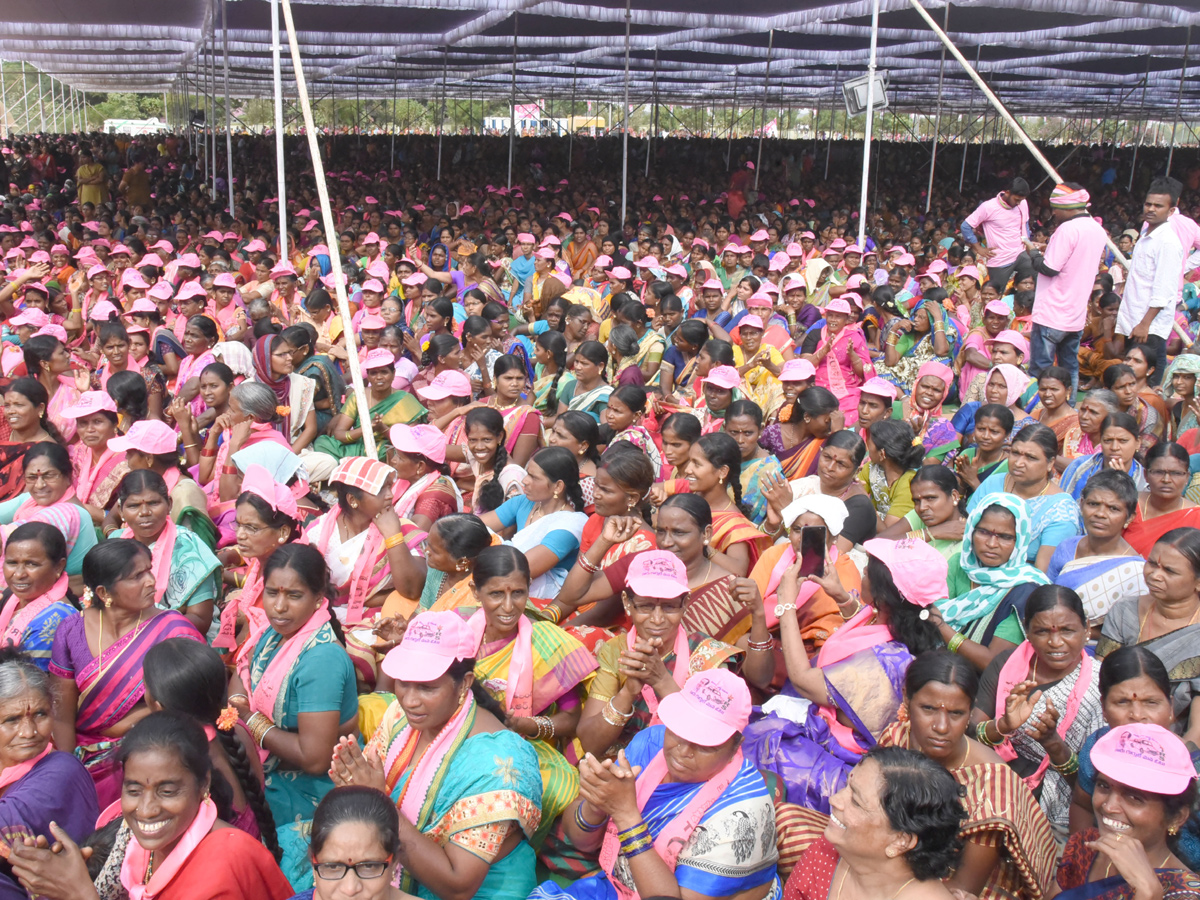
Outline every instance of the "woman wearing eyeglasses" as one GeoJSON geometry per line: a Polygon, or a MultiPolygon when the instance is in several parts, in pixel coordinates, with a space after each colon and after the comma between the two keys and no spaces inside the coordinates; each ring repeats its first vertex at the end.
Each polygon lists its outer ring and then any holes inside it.
{"type": "Polygon", "coordinates": [[[397,864],[397,852],[400,846],[398,812],[396,806],[381,792],[363,786],[345,786],[330,792],[317,807],[312,824],[310,852],[314,875],[314,888],[294,896],[291,900],[339,900],[353,896],[358,900],[405,900],[414,896],[392,886],[397,864]]]}
{"type": "Polygon", "coordinates": [[[1200,508],[1184,496],[1190,477],[1190,458],[1186,449],[1178,443],[1164,442],[1157,444],[1148,451],[1145,458],[1145,472],[1148,489],[1139,495],[1135,514],[1122,536],[1139,555],[1147,557],[1155,542],[1169,531],[1183,526],[1200,527],[1200,508]]]}

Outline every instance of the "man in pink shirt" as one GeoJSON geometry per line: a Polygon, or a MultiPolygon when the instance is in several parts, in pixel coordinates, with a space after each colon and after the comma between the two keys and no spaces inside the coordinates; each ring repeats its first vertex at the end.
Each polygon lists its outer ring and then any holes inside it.
{"type": "Polygon", "coordinates": [[[1005,287],[1015,267],[1029,260],[1027,256],[1021,259],[1024,253],[1024,242],[1029,236],[1029,216],[1026,198],[1031,190],[1024,178],[1016,177],[1008,189],[999,193],[996,197],[981,204],[964,220],[961,230],[963,237],[975,251],[978,259],[987,264],[989,279],[1005,287]],[[983,246],[978,231],[982,227],[988,246],[983,246]]]}
{"type": "Polygon", "coordinates": [[[1026,241],[1033,267],[1038,274],[1032,318],[1030,373],[1035,376],[1056,362],[1072,374],[1071,397],[1078,388],[1080,332],[1086,320],[1088,304],[1106,241],[1106,233],[1086,209],[1090,196],[1082,186],[1069,182],[1056,186],[1049,200],[1057,224],[1043,254],[1035,244],[1026,241]]]}

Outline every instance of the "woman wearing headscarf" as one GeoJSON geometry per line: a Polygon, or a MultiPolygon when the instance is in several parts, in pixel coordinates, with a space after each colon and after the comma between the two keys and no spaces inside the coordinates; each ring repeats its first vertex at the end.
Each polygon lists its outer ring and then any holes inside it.
{"type": "Polygon", "coordinates": [[[937,360],[928,360],[918,370],[911,396],[903,401],[903,414],[913,429],[915,435],[922,443],[928,457],[939,459],[958,444],[958,435],[950,418],[942,414],[943,405],[954,383],[953,369],[937,360]]]}
{"type": "Polygon", "coordinates": [[[294,453],[301,453],[317,436],[317,420],[315,406],[316,381],[294,372],[294,357],[297,349],[280,335],[270,334],[257,339],[252,353],[255,379],[270,388],[275,395],[279,417],[276,427],[288,440],[294,453]]]}

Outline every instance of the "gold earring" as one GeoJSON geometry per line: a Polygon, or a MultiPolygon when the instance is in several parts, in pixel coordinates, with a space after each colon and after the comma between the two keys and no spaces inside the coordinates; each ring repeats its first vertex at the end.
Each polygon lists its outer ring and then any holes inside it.
{"type": "Polygon", "coordinates": [[[894,858],[896,854],[893,850],[889,848],[885,851],[888,858],[894,858]]]}
{"type": "Polygon", "coordinates": [[[553,496],[555,500],[559,499],[561,492],[560,490],[555,490],[553,496]]]}
{"type": "Polygon", "coordinates": [[[106,609],[110,609],[112,605],[112,598],[113,597],[109,596],[104,599],[103,603],[106,609]]]}
{"type": "Polygon", "coordinates": [[[1172,826],[1167,829],[1167,834],[1172,837],[1177,836],[1179,832],[1179,828],[1176,826],[1172,826]]]}

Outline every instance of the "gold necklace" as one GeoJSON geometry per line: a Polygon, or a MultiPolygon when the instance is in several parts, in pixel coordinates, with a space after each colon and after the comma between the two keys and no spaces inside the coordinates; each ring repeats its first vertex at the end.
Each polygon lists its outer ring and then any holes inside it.
{"type": "MultiPolygon", "coordinates": [[[[1150,616],[1156,607],[1152,600],[1149,606],[1139,625],[1139,629],[1134,643],[1140,643],[1142,638],[1142,632],[1150,616]]],[[[1198,617],[1200,617],[1200,604],[1198,604],[1197,609],[1193,614],[1191,618],[1186,625],[1180,627],[1164,633],[1165,634],[1174,632],[1190,626],[1196,623],[1198,617]]]]}
{"type": "MultiPolygon", "coordinates": [[[[836,896],[836,900],[842,900],[842,891],[848,871],[848,865],[843,870],[842,875],[840,879],[836,896]]],[[[908,879],[888,900],[895,900],[904,889],[915,880],[915,876],[908,879]]]]}

